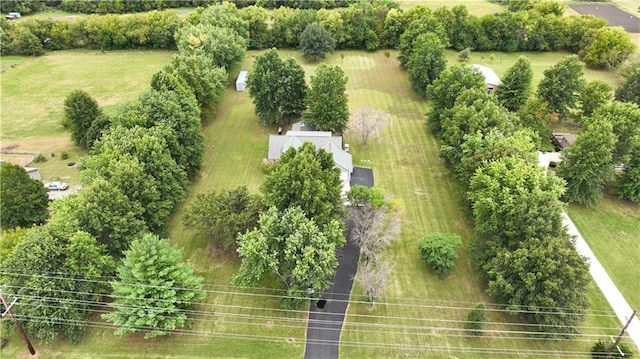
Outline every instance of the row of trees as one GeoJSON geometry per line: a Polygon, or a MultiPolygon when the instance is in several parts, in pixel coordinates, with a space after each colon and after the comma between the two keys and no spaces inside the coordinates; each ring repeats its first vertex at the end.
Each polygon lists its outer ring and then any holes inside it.
{"type": "MultiPolygon", "coordinates": [[[[101,307],[102,295],[111,295],[113,311],[103,317],[117,326],[116,334],[121,335],[142,330],[149,337],[165,334],[175,328],[189,324],[185,310],[191,307],[193,301],[203,298],[202,279],[194,275],[192,267],[180,262],[180,253],[157,235],[164,231],[167,220],[176,204],[183,200],[190,179],[198,174],[202,160],[204,138],[201,127],[201,111],[215,111],[228,80],[227,70],[237,65],[244,55],[244,40],[234,30],[224,27],[219,32],[228,34],[231,40],[223,37],[216,43],[209,39],[206,46],[180,46],[180,51],[167,66],[152,76],[150,88],[132,102],[123,105],[108,119],[89,95],[81,91],[72,92],[65,101],[65,122],[75,143],[89,150],[91,154],[80,163],[83,191],[55,201],[47,225],[26,231],[2,263],[2,281],[9,284],[6,295],[20,295],[24,304],[18,314],[35,319],[26,326],[27,333],[44,340],[50,340],[59,335],[78,342],[94,309],[101,307]],[[81,240],[80,259],[69,257],[76,239],[81,240]],[[124,256],[123,263],[117,268],[118,280],[108,281],[116,272],[116,261],[124,256]],[[36,296],[27,292],[36,286],[45,291],[36,296]],[[75,267],[60,265],[72,259],[75,267]],[[223,53],[219,49],[228,49],[232,46],[234,50],[223,53]],[[34,247],[44,249],[33,254],[34,247]]],[[[176,43],[183,42],[205,24],[197,23],[176,32],[176,43]]]]}
{"type": "Polygon", "coordinates": [[[276,125],[280,126],[290,123],[292,119],[302,116],[319,130],[342,133],[346,128],[349,117],[346,89],[347,78],[344,72],[339,66],[319,65],[311,79],[311,87],[307,87],[304,70],[293,58],[281,59],[276,50],[271,49],[256,57],[247,85],[259,119],[263,125],[276,125]]]}
{"type": "MultiPolygon", "coordinates": [[[[220,3],[220,0],[139,0],[135,1],[107,0],[96,1],[90,0],[4,0],[0,5],[0,12],[5,13],[15,11],[25,14],[30,14],[42,11],[57,9],[62,11],[94,14],[105,14],[112,13],[116,14],[142,12],[172,8],[193,7],[199,6],[204,7],[220,3]]],[[[319,0],[311,1],[289,0],[234,0],[233,3],[240,8],[255,5],[266,8],[277,8],[282,7],[308,9],[330,9],[340,7],[345,7],[357,1],[355,0],[319,0]]]]}
{"type": "MultiPolygon", "coordinates": [[[[460,50],[467,48],[482,51],[544,51],[567,50],[579,54],[587,64],[599,67],[616,66],[623,62],[635,48],[628,34],[621,28],[605,28],[606,21],[589,15],[563,17],[563,5],[545,2],[519,11],[488,14],[480,17],[470,14],[464,5],[451,8],[442,7],[434,11],[425,6],[416,6],[404,11],[391,2],[369,2],[361,1],[336,10],[295,9],[283,7],[270,11],[258,6],[250,6],[236,10],[242,19],[239,23],[248,36],[234,28],[247,42],[250,49],[277,48],[294,48],[299,45],[301,33],[314,21],[331,34],[337,49],[364,49],[372,51],[381,48],[397,48],[401,50],[411,47],[417,35],[427,32],[435,32],[444,46],[460,50]]],[[[173,11],[153,12],[147,14],[118,16],[93,16],[75,21],[59,20],[22,20],[13,24],[0,19],[3,41],[10,46],[3,46],[5,54],[40,54],[44,49],[34,50],[45,42],[46,48],[55,49],[83,47],[108,49],[125,48],[170,48],[174,45],[170,42],[181,21],[173,11]]],[[[192,22],[206,9],[198,8],[185,21],[192,22]]],[[[410,58],[409,54],[401,54],[401,61],[404,67],[410,58]]],[[[236,8],[234,4],[224,3],[213,8],[236,8]]]]}
{"type": "Polygon", "coordinates": [[[468,191],[467,198],[473,210],[476,236],[474,244],[478,262],[488,283],[488,293],[503,303],[512,314],[526,319],[535,326],[533,330],[543,331],[553,335],[569,335],[574,334],[587,306],[586,289],[588,281],[588,268],[584,258],[576,253],[562,225],[561,213],[564,207],[560,199],[564,191],[564,182],[556,176],[545,176],[542,169],[536,166],[536,133],[523,127],[517,116],[500,105],[499,98],[487,93],[482,75],[465,65],[456,65],[446,70],[426,89],[433,102],[433,109],[429,116],[430,126],[442,139],[442,154],[452,166],[457,177],[468,191]]]}

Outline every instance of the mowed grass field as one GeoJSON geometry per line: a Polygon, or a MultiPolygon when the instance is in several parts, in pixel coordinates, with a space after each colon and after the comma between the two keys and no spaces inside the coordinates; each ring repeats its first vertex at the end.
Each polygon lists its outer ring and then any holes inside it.
{"type": "MultiPolygon", "coordinates": [[[[373,167],[377,185],[398,202],[402,209],[402,239],[391,248],[387,256],[396,266],[384,294],[385,305],[379,304],[374,311],[359,300],[359,288],[355,288],[342,338],[341,355],[345,357],[427,357],[494,358],[496,353],[476,353],[474,348],[514,349],[523,353],[519,357],[537,357],[531,350],[587,350],[594,340],[564,342],[532,341],[523,334],[520,339],[506,339],[498,332],[479,340],[461,338],[459,332],[428,329],[437,325],[458,328],[467,315],[467,308],[479,302],[490,302],[472,264],[467,247],[462,248],[455,270],[447,280],[439,279],[428,270],[419,259],[416,245],[423,234],[436,231],[459,233],[467,244],[473,231],[443,161],[438,156],[438,142],[427,133],[424,117],[428,105],[410,93],[406,75],[398,66],[395,51],[389,60],[381,52],[369,53],[353,51],[329,55],[325,63],[341,65],[349,77],[348,91],[351,113],[363,108],[389,112],[392,119],[380,136],[365,147],[358,143],[353,133],[346,133],[346,142],[351,144],[355,164],[373,167]],[[428,350],[428,346],[444,347],[444,351],[428,350]],[[360,323],[384,325],[373,326],[360,323]]],[[[148,358],[161,356],[190,358],[231,357],[291,358],[303,356],[307,314],[303,311],[282,311],[277,291],[263,289],[244,290],[228,286],[239,265],[237,255],[212,249],[206,238],[199,238],[181,224],[184,209],[192,203],[197,194],[244,185],[255,191],[262,181],[261,163],[267,152],[268,136],[277,130],[259,125],[247,92],[239,93],[230,85],[217,114],[202,124],[207,138],[202,174],[193,184],[183,205],[177,209],[169,224],[169,237],[176,246],[183,249],[183,258],[196,266],[197,272],[205,278],[208,295],[196,308],[195,325],[184,334],[149,340],[136,336],[117,339],[108,328],[89,328],[87,340],[78,346],[60,342],[37,346],[41,358],[148,358]]],[[[593,285],[590,291],[591,310],[604,316],[590,315],[584,326],[610,329],[583,328],[582,333],[615,334],[618,326],[600,292],[593,285]]],[[[518,58],[515,54],[486,63],[498,72],[509,67],[518,58]]],[[[10,357],[23,355],[24,349],[17,336],[2,353],[10,357]]],[[[281,54],[293,56],[302,63],[308,78],[318,64],[301,61],[298,52],[288,51],[281,54]]],[[[513,322],[500,312],[492,312],[489,317],[494,323],[513,322]]],[[[539,60],[551,64],[557,62],[563,54],[542,54],[539,60]]],[[[240,69],[250,69],[256,52],[249,52],[240,69]]],[[[522,330],[522,326],[497,324],[491,330],[522,330]]],[[[153,71],[141,80],[139,92],[131,94],[132,99],[146,87],[153,71]]],[[[119,76],[112,73],[102,82],[119,81],[119,76]]],[[[81,77],[73,85],[84,86],[81,77]]],[[[106,54],[85,53],[99,58],[106,54]]],[[[97,316],[96,325],[104,325],[97,316]]],[[[447,54],[455,60],[455,52],[447,54]]],[[[127,94],[119,94],[125,102],[127,94]]]]}

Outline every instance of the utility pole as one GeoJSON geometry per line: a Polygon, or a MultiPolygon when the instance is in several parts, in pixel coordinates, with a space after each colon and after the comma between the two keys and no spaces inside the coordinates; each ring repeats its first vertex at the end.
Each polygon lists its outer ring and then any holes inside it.
{"type": "Polygon", "coordinates": [[[606,359],[611,359],[611,358],[613,354],[613,350],[617,348],[620,341],[626,330],[635,316],[636,316],[637,310],[634,310],[632,314],[618,336],[614,343],[609,350],[606,359]]]}
{"type": "Polygon", "coordinates": [[[31,355],[35,355],[36,352],[19,322],[18,322],[16,317],[14,313],[12,312],[11,307],[17,302],[18,298],[14,299],[14,301],[9,305],[6,300],[2,293],[0,288],[0,299],[6,309],[2,314],[2,318],[3,317],[8,314],[11,318],[18,331],[19,335],[20,335],[27,346],[31,355]]]}

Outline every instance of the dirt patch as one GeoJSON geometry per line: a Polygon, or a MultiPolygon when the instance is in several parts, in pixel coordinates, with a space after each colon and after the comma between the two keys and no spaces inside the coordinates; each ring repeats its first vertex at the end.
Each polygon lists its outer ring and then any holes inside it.
{"type": "Polygon", "coordinates": [[[622,26],[627,32],[634,33],[640,33],[640,18],[626,12],[614,6],[599,4],[581,4],[579,5],[571,5],[570,8],[581,14],[590,14],[607,20],[609,26],[622,26]]]}

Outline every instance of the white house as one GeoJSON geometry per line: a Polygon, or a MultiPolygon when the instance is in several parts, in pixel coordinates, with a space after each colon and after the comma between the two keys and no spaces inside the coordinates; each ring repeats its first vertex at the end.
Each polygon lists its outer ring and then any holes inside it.
{"type": "Polygon", "coordinates": [[[342,191],[345,195],[350,189],[350,182],[353,171],[352,155],[343,150],[342,137],[338,136],[332,136],[332,132],[316,131],[289,131],[284,135],[270,135],[269,140],[269,148],[267,160],[278,160],[280,157],[288,148],[293,147],[297,149],[305,142],[311,142],[317,148],[321,148],[328,152],[332,153],[335,165],[340,171],[340,176],[342,183],[342,191]]]}
{"type": "Polygon", "coordinates": [[[501,85],[502,83],[500,79],[493,69],[488,67],[476,64],[472,64],[471,66],[474,72],[479,73],[483,75],[488,92],[495,90],[495,88],[501,85]]]}
{"type": "Polygon", "coordinates": [[[240,71],[240,72],[236,81],[236,91],[237,91],[241,92],[245,90],[248,76],[248,72],[246,71],[240,71]]]}

